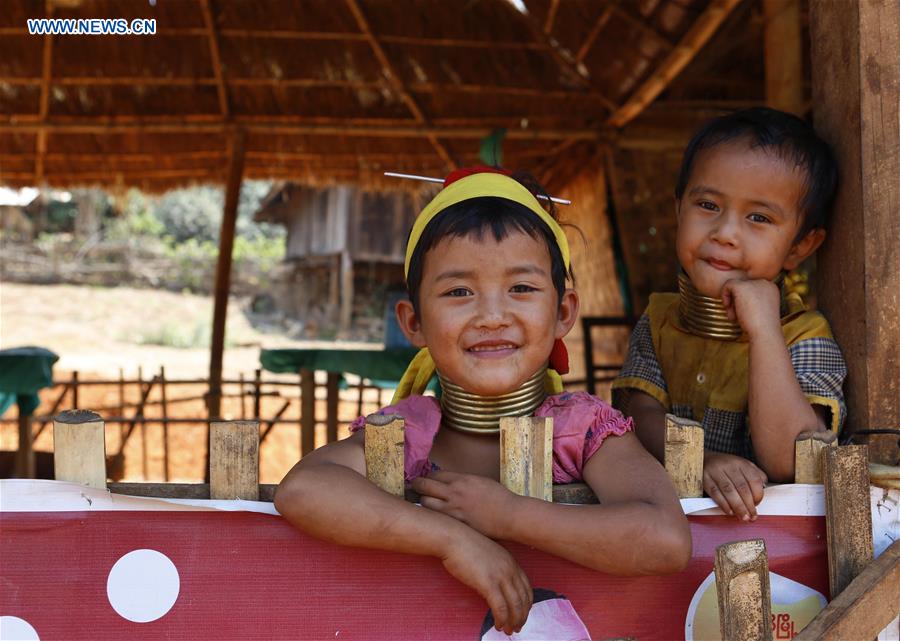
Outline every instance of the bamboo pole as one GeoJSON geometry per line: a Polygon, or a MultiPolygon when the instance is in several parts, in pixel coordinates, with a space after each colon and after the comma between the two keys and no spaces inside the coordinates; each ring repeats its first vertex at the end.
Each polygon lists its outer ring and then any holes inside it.
{"type": "Polygon", "coordinates": [[[715,570],[721,637],[724,641],[772,641],[771,612],[771,599],[766,548],[764,539],[755,539],[725,544],[716,548],[715,570]]]}
{"type": "Polygon", "coordinates": [[[365,451],[366,475],[369,480],[383,490],[396,496],[403,497],[405,492],[404,453],[405,433],[404,418],[399,415],[384,415],[374,414],[366,418],[365,439],[365,451]]]}
{"type": "Polygon", "coordinates": [[[807,431],[799,434],[795,442],[795,483],[818,484],[823,483],[823,474],[822,470],[824,450],[829,447],[837,447],[837,437],[835,433],[830,431],[807,431]]]}
{"type": "Polygon", "coordinates": [[[664,459],[664,464],[680,498],[703,497],[704,432],[700,423],[670,414],[666,414],[666,425],[664,459]]]}
{"type": "Polygon", "coordinates": [[[695,57],[738,3],[740,0],[712,0],[679,43],[655,70],[619,109],[615,111],[609,119],[608,124],[613,127],[621,128],[640,114],[671,82],[695,57]]]}
{"type": "Polygon", "coordinates": [[[104,425],[100,416],[92,412],[83,410],[69,410],[60,414],[54,421],[54,475],[56,480],[73,482],[101,489],[106,489],[106,471],[104,425]]]}
{"type": "Polygon", "coordinates": [[[255,421],[216,421],[210,423],[210,495],[212,499],[226,499],[259,500],[259,424],[255,421]]]}
{"type": "Polygon", "coordinates": [[[230,149],[223,217],[220,233],[215,284],[215,293],[210,361],[210,370],[208,415],[210,419],[217,419],[221,416],[222,366],[225,343],[226,322],[232,262],[232,255],[240,191],[244,166],[245,136],[243,130],[236,130],[230,141],[230,149]]]}
{"type": "Polygon", "coordinates": [[[553,418],[535,417],[501,417],[500,422],[500,473],[501,483],[510,491],[523,496],[538,498],[553,502],[552,472],[553,418]]]}

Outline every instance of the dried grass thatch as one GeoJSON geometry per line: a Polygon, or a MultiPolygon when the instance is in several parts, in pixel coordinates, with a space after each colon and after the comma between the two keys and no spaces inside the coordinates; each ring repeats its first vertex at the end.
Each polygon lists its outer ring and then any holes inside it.
{"type": "MultiPolygon", "coordinates": [[[[633,120],[695,55],[729,15],[747,15],[753,0],[524,0],[521,12],[511,0],[436,0],[168,0],[123,2],[116,0],[6,0],[0,18],[0,183],[12,186],[98,184],[109,187],[135,185],[154,191],[191,182],[223,182],[227,169],[229,138],[238,128],[246,132],[244,176],[323,184],[351,182],[377,186],[385,169],[442,175],[449,167],[477,162],[479,140],[496,128],[507,128],[503,164],[532,169],[551,166],[556,158],[579,141],[659,146],[656,136],[621,137],[620,128],[633,120]],[[26,30],[26,19],[47,16],[59,18],[156,18],[157,34],[150,36],[31,36],[26,30]]],[[[715,85],[690,79],[677,90],[681,112],[695,118],[696,97],[743,98],[739,84],[755,70],[715,85]]],[[[644,119],[649,123],[669,122],[671,113],[659,112],[644,119]]],[[[746,24],[732,21],[733,30],[746,31],[746,24]]]]}

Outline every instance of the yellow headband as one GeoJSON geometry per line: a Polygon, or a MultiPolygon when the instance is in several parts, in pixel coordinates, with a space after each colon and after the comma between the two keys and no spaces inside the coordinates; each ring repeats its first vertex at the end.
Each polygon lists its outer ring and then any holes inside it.
{"type": "Polygon", "coordinates": [[[415,221],[407,244],[404,268],[404,273],[407,278],[411,258],[425,228],[434,217],[449,206],[477,197],[498,197],[513,201],[523,205],[536,214],[551,230],[559,247],[566,270],[570,269],[570,254],[567,239],[561,227],[540,205],[532,193],[523,185],[511,177],[496,173],[476,173],[457,180],[441,190],[422,211],[415,221]]]}

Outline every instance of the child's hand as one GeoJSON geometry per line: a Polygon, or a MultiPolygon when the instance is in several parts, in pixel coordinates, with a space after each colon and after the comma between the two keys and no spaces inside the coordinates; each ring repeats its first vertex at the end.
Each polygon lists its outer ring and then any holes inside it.
{"type": "Polygon", "coordinates": [[[415,479],[410,486],[421,495],[421,504],[425,507],[456,518],[488,537],[496,539],[505,538],[505,527],[509,522],[515,502],[519,497],[494,480],[478,475],[437,471],[428,476],[415,479]]]}
{"type": "Polygon", "coordinates": [[[533,593],[529,579],[513,557],[504,547],[472,530],[468,530],[472,535],[455,539],[442,559],[445,569],[458,580],[478,592],[486,601],[493,614],[496,628],[509,635],[520,630],[527,620],[533,599],[533,593]]]}
{"type": "Polygon", "coordinates": [[[756,505],[762,500],[767,476],[761,469],[748,460],[738,456],[722,453],[706,452],[704,458],[703,483],[705,492],[728,515],[733,515],[743,521],[753,521],[757,519],[756,505]]]}
{"type": "Polygon", "coordinates": [[[748,280],[733,279],[726,282],[722,288],[721,297],[728,316],[732,321],[736,320],[747,335],[751,338],[767,331],[776,330],[780,335],[780,313],[781,295],[777,286],[772,282],[764,279],[748,280]]]}

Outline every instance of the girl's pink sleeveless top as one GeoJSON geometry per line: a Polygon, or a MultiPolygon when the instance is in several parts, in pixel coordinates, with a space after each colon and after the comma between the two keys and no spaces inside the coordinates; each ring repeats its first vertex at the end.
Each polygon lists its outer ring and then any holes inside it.
{"type": "MultiPolygon", "coordinates": [[[[554,429],[553,446],[553,483],[582,482],[582,472],[586,463],[609,435],[619,436],[633,429],[632,419],[625,417],[607,403],[585,392],[564,392],[546,398],[533,415],[540,417],[552,417],[554,429]]],[[[379,410],[376,414],[399,414],[405,418],[405,476],[407,483],[438,468],[428,460],[433,441],[440,427],[441,413],[439,402],[433,397],[414,395],[379,410]]],[[[352,433],[365,428],[365,417],[360,417],[349,426],[352,433]]]]}

